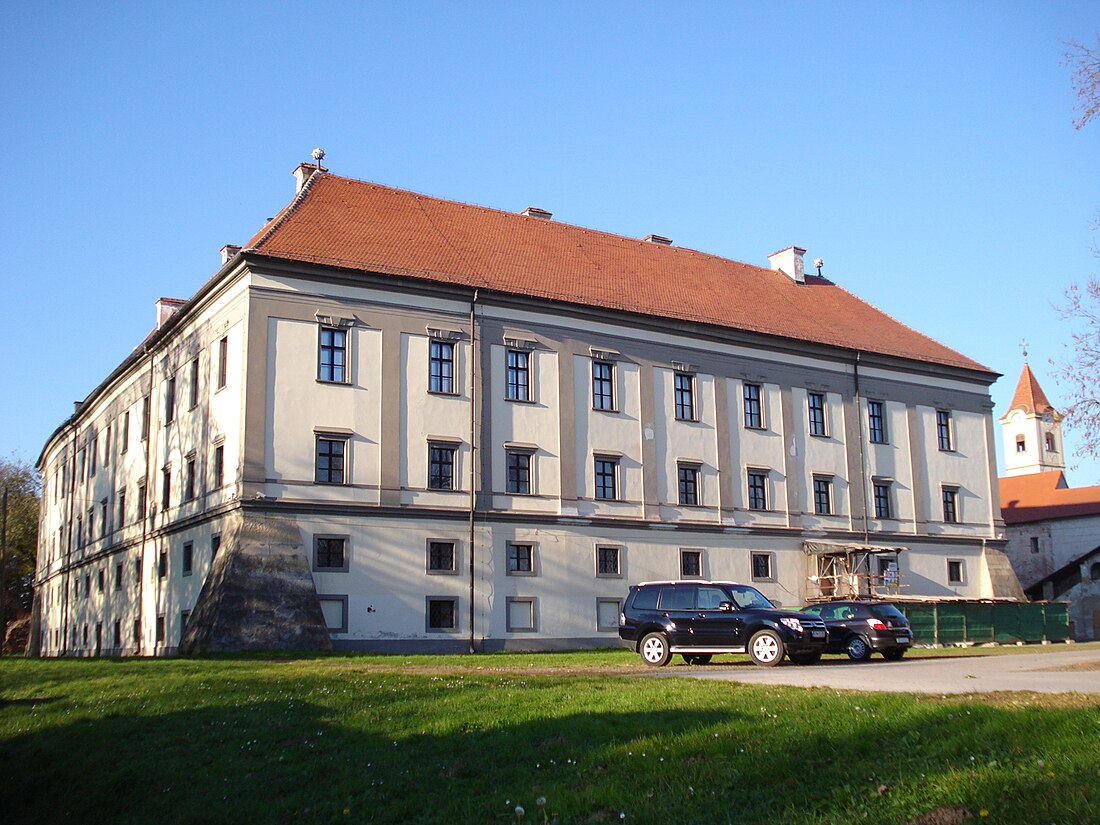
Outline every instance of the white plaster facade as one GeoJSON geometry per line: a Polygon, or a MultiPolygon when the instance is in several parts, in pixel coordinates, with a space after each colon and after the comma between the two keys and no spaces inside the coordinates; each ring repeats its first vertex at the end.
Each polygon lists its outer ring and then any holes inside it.
{"type": "Polygon", "coordinates": [[[39,461],[44,483],[39,574],[40,650],[44,655],[173,652],[202,588],[219,540],[235,520],[273,518],[296,524],[334,644],[347,649],[426,650],[616,645],[618,605],[632,582],[680,577],[696,558],[703,578],[753,581],[752,553],[770,554],[771,572],[755,581],[767,596],[792,606],[803,602],[812,560],[802,549],[805,540],[906,546],[898,561],[908,595],[994,597],[984,556],[1003,547],[996,494],[989,382],[992,375],[814,345],[541,301],[366,275],[353,279],[332,268],[270,259],[244,252],[229,260],[190,301],[93,392],[48,442],[39,461]],[[319,379],[320,330],[346,332],[346,380],[319,379]],[[317,437],[346,441],[343,483],[317,483],[317,437]],[[432,340],[453,344],[453,386],[446,392],[431,392],[428,361],[432,340]],[[429,488],[431,444],[454,447],[453,490],[429,488]],[[507,398],[509,350],[529,356],[529,398],[507,398]],[[610,409],[593,408],[592,369],[595,362],[611,364],[614,403],[610,409]],[[317,570],[316,538],[343,539],[346,570],[317,570]],[[529,492],[508,491],[507,451],[530,455],[529,492]],[[809,391],[825,396],[826,433],[811,436],[806,420],[809,391]],[[602,457],[615,465],[614,495],[600,498],[593,463],[602,457]],[[868,441],[868,400],[884,404],[885,443],[868,441]],[[675,375],[691,376],[693,415],[676,415],[675,375]],[[454,544],[453,570],[429,570],[431,542],[454,544]],[[679,468],[696,468],[696,502],[680,501],[679,468]],[[760,426],[746,426],[745,385],[759,388],[760,426]],[[454,627],[431,626],[429,602],[451,602],[454,627]],[[751,506],[749,471],[766,475],[766,507],[751,506]],[[531,548],[531,570],[509,571],[509,546],[531,548]],[[937,411],[949,412],[953,438],[949,450],[937,443],[937,411]],[[830,512],[815,513],[814,479],[830,482],[830,512]],[[889,513],[878,518],[872,484],[889,487],[889,513]],[[943,489],[957,490],[956,521],[945,519],[943,489]],[[600,548],[618,548],[615,570],[599,568],[600,548]],[[962,580],[948,580],[949,560],[961,562],[962,580]],[[149,400],[149,436],[141,435],[144,398],[149,400]],[[176,404],[171,424],[165,419],[173,379],[176,404]],[[192,364],[197,358],[199,383],[192,396],[192,364]]]}

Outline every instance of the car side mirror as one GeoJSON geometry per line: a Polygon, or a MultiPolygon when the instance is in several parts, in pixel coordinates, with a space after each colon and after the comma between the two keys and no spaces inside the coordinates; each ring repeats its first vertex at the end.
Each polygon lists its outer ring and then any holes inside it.
{"type": "Polygon", "coordinates": [[[730,601],[721,601],[718,607],[719,611],[726,612],[732,612],[734,609],[734,604],[730,601]]]}

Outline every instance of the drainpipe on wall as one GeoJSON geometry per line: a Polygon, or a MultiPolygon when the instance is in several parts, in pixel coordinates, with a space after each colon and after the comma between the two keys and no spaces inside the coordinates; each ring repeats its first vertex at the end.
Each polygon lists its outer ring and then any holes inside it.
{"type": "Polygon", "coordinates": [[[857,351],[854,366],[854,380],[858,427],[861,477],[862,514],[864,538],[864,545],[869,544],[867,480],[868,482],[866,458],[864,443],[864,435],[859,372],[859,367],[861,359],[861,352],[857,351]]]}
{"type": "Polygon", "coordinates": [[[471,338],[470,357],[470,396],[471,400],[470,427],[470,488],[469,511],[469,600],[470,604],[469,615],[469,653],[477,653],[475,638],[475,535],[476,483],[477,444],[476,435],[477,417],[476,413],[477,397],[477,366],[479,355],[475,312],[479,291],[475,288],[470,305],[470,334],[471,338]]]}

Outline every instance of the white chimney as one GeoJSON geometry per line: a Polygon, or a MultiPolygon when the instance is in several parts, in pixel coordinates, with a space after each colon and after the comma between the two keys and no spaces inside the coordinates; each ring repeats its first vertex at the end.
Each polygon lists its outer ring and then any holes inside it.
{"type": "Polygon", "coordinates": [[[169,318],[181,307],[187,302],[183,299],[175,299],[162,297],[157,299],[155,304],[156,310],[156,321],[157,329],[160,329],[169,318]]]}
{"type": "Polygon", "coordinates": [[[241,249],[240,245],[227,244],[220,249],[221,259],[223,265],[233,258],[241,249]]]}
{"type": "Polygon", "coordinates": [[[643,239],[645,242],[668,246],[672,245],[672,240],[666,237],[654,234],[649,234],[643,239]]]}
{"type": "Polygon", "coordinates": [[[326,168],[316,163],[308,163],[302,162],[293,171],[296,183],[295,194],[300,193],[304,186],[315,171],[327,172],[326,168]]]}
{"type": "Polygon", "coordinates": [[[773,270],[781,271],[797,283],[805,283],[804,264],[803,257],[806,250],[796,246],[791,246],[769,255],[768,260],[773,270]]]}
{"type": "Polygon", "coordinates": [[[523,210],[520,214],[524,216],[545,219],[552,219],[552,213],[546,210],[536,207],[531,206],[523,210]]]}

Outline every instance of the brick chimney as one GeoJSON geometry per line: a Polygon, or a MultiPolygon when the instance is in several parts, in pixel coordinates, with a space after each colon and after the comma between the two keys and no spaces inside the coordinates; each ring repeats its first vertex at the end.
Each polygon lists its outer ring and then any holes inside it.
{"type": "Polygon", "coordinates": [[[767,257],[773,270],[781,271],[797,283],[801,284],[805,283],[804,264],[803,258],[806,250],[796,246],[791,246],[773,253],[767,257]]]}

